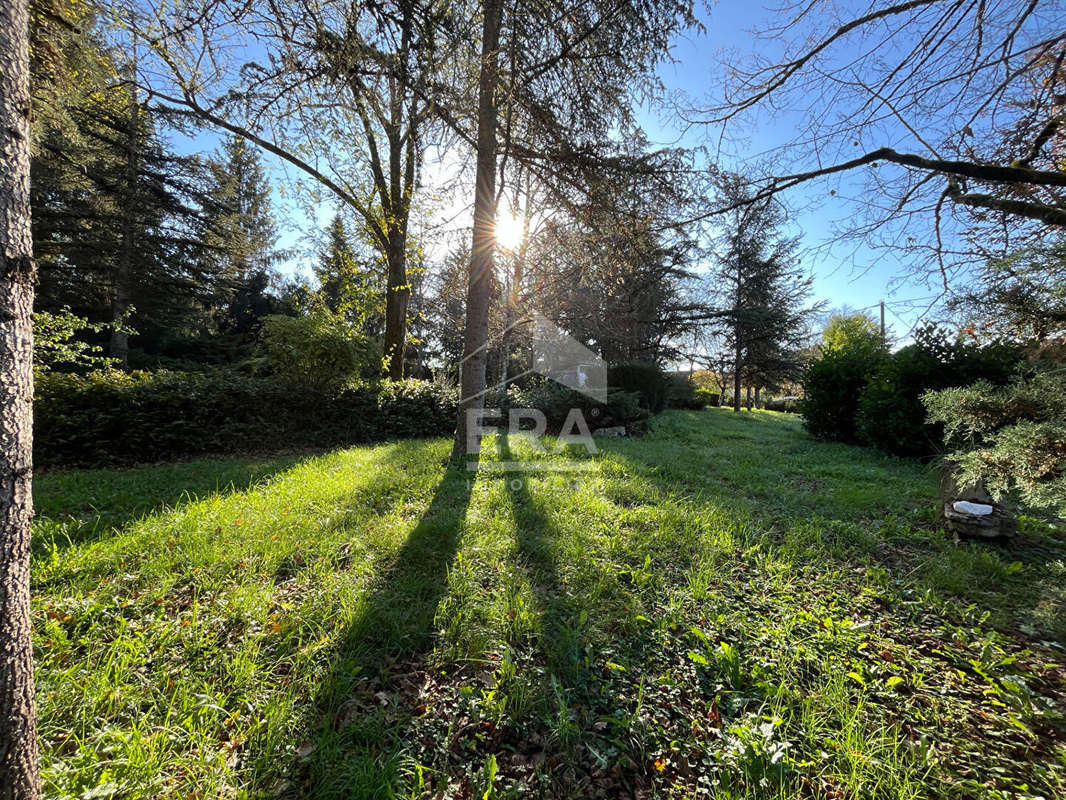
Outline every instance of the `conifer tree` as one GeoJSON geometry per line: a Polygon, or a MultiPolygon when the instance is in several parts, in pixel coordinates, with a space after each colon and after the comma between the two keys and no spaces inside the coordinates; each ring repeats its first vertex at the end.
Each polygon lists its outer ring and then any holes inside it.
{"type": "Polygon", "coordinates": [[[320,284],[319,297],[328,310],[343,317],[349,324],[358,328],[361,333],[373,339],[381,337],[384,321],[384,299],[378,286],[376,278],[365,258],[360,259],[347,234],[342,216],[338,213],[334,217],[327,231],[327,239],[315,268],[315,272],[320,284]]]}
{"type": "Polygon", "coordinates": [[[206,262],[203,272],[213,275],[217,281],[213,300],[220,330],[228,333],[247,334],[253,330],[262,316],[277,312],[277,303],[270,293],[271,286],[276,282],[273,267],[282,254],[276,249],[278,234],[271,201],[271,189],[258,149],[237,136],[231,136],[223,142],[220,152],[208,164],[209,177],[205,197],[204,210],[210,222],[204,255],[206,262]]]}

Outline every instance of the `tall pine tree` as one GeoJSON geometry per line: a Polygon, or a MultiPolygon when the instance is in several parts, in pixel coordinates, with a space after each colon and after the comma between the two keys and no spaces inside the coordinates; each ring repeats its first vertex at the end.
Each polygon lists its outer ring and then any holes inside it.
{"type": "MultiPolygon", "coordinates": [[[[212,280],[201,271],[206,222],[199,209],[203,172],[198,159],[171,152],[160,134],[157,120],[131,86],[132,63],[123,63],[95,36],[92,15],[85,16],[76,32],[66,32],[59,46],[47,47],[57,34],[40,25],[35,29],[44,42],[37,50],[52,56],[35,61],[35,107],[39,109],[32,172],[33,235],[40,271],[37,307],[54,312],[65,306],[96,322],[120,321],[135,307],[134,327],[139,330],[182,329],[193,331],[199,327],[212,280]],[[79,71],[80,64],[90,64],[93,68],[79,71]]],[[[129,345],[121,330],[112,337],[112,354],[124,361],[129,345]]]]}
{"type": "Polygon", "coordinates": [[[385,320],[384,296],[377,285],[378,281],[366,258],[360,258],[347,233],[342,216],[338,213],[331,222],[327,232],[326,242],[320,254],[319,261],[315,266],[315,272],[320,284],[319,297],[330,311],[343,316],[348,323],[373,340],[381,337],[385,320]]]}
{"type": "Polygon", "coordinates": [[[205,271],[218,276],[213,302],[216,307],[218,328],[225,333],[247,334],[256,328],[261,317],[278,311],[278,303],[269,290],[276,279],[273,267],[282,255],[277,249],[277,225],[271,206],[271,189],[258,150],[236,135],[225,140],[219,153],[209,164],[209,183],[204,210],[211,222],[204,255],[207,265],[205,271]]]}
{"type": "Polygon", "coordinates": [[[811,280],[800,267],[795,256],[796,241],[782,231],[785,219],[781,208],[773,202],[746,205],[737,203],[750,189],[742,176],[724,175],[720,188],[724,200],[739,207],[723,223],[717,246],[718,266],[712,277],[716,296],[712,316],[720,336],[731,354],[734,411],[740,411],[742,387],[747,387],[749,396],[765,387],[773,387],[789,379],[799,366],[795,354],[802,345],[810,317],[817,310],[807,305],[811,294],[811,280]]]}

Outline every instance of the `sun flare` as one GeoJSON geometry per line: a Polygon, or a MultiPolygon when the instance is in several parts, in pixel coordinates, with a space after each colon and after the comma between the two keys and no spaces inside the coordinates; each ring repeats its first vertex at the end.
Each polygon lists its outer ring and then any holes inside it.
{"type": "Polygon", "coordinates": [[[524,234],[524,224],[522,218],[512,213],[503,213],[497,221],[496,230],[496,240],[499,246],[508,250],[516,250],[522,242],[524,234]]]}

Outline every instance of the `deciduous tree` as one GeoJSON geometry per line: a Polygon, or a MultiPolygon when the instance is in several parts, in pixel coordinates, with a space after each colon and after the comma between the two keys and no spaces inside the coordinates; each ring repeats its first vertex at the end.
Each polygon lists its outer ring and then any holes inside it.
{"type": "MultiPolygon", "coordinates": [[[[799,135],[783,137],[770,172],[741,203],[761,202],[793,187],[853,172],[861,172],[866,185],[840,232],[868,243],[906,249],[909,262],[949,287],[949,278],[994,253],[1008,252],[1046,237],[1049,231],[1066,225],[1066,174],[1061,167],[1066,137],[1066,8],[1059,0],[973,0],[907,0],[853,4],[830,0],[786,5],[756,38],[758,50],[745,59],[732,52],[722,97],[696,114],[720,136],[723,127],[793,119],[799,135]]],[[[836,189],[822,180],[827,196],[836,189]]]]}
{"type": "Polygon", "coordinates": [[[0,0],[0,260],[0,312],[3,334],[0,338],[0,533],[0,797],[12,800],[33,800],[40,796],[31,635],[30,590],[30,529],[32,517],[32,405],[33,389],[32,316],[34,272],[30,218],[30,68],[28,12],[25,0],[0,0]]]}

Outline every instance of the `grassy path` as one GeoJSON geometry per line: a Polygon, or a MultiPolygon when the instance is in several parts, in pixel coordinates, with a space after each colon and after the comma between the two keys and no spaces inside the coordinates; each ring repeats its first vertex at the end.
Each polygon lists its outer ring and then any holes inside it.
{"type": "MultiPolygon", "coordinates": [[[[38,479],[35,560],[36,653],[46,789],[55,797],[826,797],[1066,797],[1066,734],[1061,717],[1066,689],[1066,543],[1036,523],[1023,520],[1024,538],[1014,549],[953,544],[931,528],[935,478],[926,468],[864,450],[813,442],[787,415],[709,411],[664,413],[644,439],[604,441],[588,472],[470,476],[444,467],[449,443],[411,441],[305,458],[211,461],[129,470],[50,474],[38,479]]],[[[485,458],[521,458],[526,442],[489,441],[485,458]]]]}

